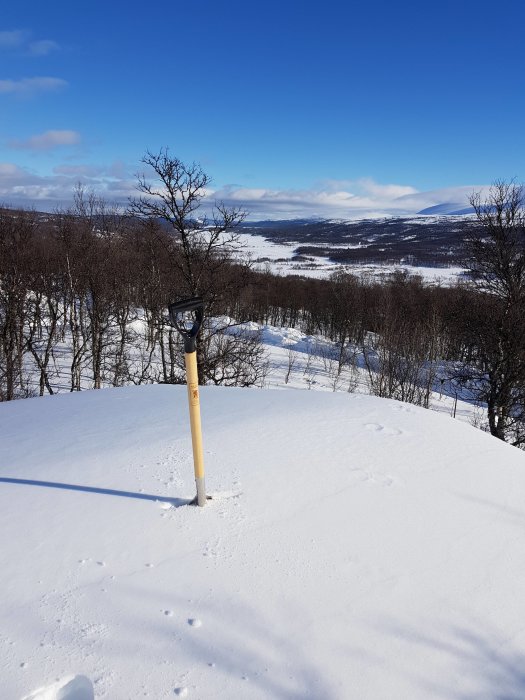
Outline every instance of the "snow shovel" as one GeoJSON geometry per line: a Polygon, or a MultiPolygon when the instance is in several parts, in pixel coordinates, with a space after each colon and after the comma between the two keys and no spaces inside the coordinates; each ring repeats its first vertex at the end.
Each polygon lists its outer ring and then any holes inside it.
{"type": "Polygon", "coordinates": [[[196,337],[200,329],[203,318],[203,300],[199,297],[171,303],[168,308],[171,324],[177,329],[184,339],[185,361],[190,421],[195,475],[197,494],[192,503],[202,507],[206,502],[202,438],[197,364],[196,357],[196,337]]]}

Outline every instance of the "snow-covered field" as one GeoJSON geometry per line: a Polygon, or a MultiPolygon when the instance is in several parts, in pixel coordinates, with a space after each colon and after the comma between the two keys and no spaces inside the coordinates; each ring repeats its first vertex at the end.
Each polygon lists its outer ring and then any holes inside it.
{"type": "Polygon", "coordinates": [[[392,700],[517,700],[525,697],[524,506],[525,454],[445,415],[392,401],[350,393],[203,388],[201,396],[209,502],[203,510],[187,504],[194,491],[185,386],[144,386],[69,394],[0,404],[0,511],[2,542],[0,629],[0,697],[6,700],[70,700],[186,697],[190,698],[392,700]]]}
{"type": "MultiPolygon", "coordinates": [[[[275,243],[258,234],[241,233],[239,237],[242,244],[242,257],[248,256],[254,263],[255,269],[264,270],[265,266],[269,266],[273,274],[290,275],[298,275],[317,278],[327,278],[335,272],[342,271],[379,280],[398,271],[406,271],[409,275],[420,275],[426,283],[454,284],[464,273],[463,268],[453,266],[445,268],[387,264],[342,264],[334,262],[325,257],[308,255],[308,260],[293,260],[296,249],[305,243],[298,242],[287,244],[275,243]]],[[[335,249],[339,247],[348,248],[353,246],[345,245],[330,244],[330,247],[335,249]]]]}

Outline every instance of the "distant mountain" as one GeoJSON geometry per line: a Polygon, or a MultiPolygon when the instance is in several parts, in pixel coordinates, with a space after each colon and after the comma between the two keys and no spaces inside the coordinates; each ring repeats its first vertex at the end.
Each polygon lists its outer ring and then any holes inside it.
{"type": "Polygon", "coordinates": [[[416,213],[419,215],[433,215],[456,216],[467,215],[475,213],[473,208],[471,206],[465,207],[463,204],[454,202],[448,202],[428,207],[416,213]]]}

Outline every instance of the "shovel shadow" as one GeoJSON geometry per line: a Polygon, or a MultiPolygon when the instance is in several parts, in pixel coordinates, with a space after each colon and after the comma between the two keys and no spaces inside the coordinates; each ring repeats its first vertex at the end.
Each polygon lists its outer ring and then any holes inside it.
{"type": "Polygon", "coordinates": [[[31,486],[35,486],[75,491],[114,496],[167,503],[174,507],[179,507],[188,505],[192,503],[192,499],[172,498],[157,495],[96,487],[56,482],[6,477],[0,477],[0,483],[6,483],[31,486]]]}

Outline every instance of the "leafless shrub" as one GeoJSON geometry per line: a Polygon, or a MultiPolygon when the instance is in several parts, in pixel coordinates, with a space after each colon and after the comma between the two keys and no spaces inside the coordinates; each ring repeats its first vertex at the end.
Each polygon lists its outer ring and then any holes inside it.
{"type": "Polygon", "coordinates": [[[287,362],[285,376],[285,384],[288,384],[292,371],[296,367],[299,355],[293,348],[289,347],[287,351],[287,362]]]}

